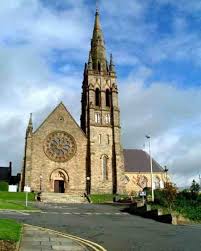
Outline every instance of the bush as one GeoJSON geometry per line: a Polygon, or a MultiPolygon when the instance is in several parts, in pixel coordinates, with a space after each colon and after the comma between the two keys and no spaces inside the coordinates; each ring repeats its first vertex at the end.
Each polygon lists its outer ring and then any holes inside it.
{"type": "Polygon", "coordinates": [[[154,190],[154,203],[162,206],[166,206],[167,203],[166,202],[165,193],[164,195],[164,190],[163,190],[158,189],[154,190]]]}
{"type": "Polygon", "coordinates": [[[0,191],[8,191],[8,182],[2,181],[0,183],[0,191]]]}
{"type": "Polygon", "coordinates": [[[193,192],[191,191],[184,190],[178,194],[177,197],[174,209],[178,212],[187,217],[191,220],[196,221],[201,221],[201,195],[199,195],[197,194],[195,198],[195,193],[191,193],[193,192]]]}

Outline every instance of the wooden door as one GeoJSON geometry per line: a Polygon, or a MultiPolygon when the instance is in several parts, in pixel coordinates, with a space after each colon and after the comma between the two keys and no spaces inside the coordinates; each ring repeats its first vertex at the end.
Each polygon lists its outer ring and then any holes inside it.
{"type": "Polygon", "coordinates": [[[55,193],[59,193],[60,192],[59,189],[60,188],[59,183],[60,181],[59,180],[55,180],[54,183],[54,191],[55,193]]]}

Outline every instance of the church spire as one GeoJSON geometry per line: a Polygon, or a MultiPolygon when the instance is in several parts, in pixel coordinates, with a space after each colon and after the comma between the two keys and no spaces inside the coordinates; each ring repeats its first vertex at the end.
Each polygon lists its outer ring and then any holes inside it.
{"type": "Polygon", "coordinates": [[[32,134],[33,130],[32,116],[32,113],[30,113],[29,123],[28,124],[26,132],[26,136],[29,136],[27,135],[32,134]]]}
{"type": "Polygon", "coordinates": [[[91,42],[91,54],[93,65],[93,69],[100,72],[103,71],[107,71],[106,62],[106,58],[105,45],[103,33],[101,28],[99,12],[98,13],[98,9],[96,9],[95,19],[93,32],[93,36],[91,42]]]}

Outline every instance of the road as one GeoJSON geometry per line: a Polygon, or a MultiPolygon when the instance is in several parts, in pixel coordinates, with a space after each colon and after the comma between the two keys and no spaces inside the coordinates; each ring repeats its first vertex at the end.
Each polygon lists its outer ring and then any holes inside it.
{"type": "Polygon", "coordinates": [[[39,226],[45,227],[67,233],[73,234],[92,241],[99,243],[109,251],[192,251],[201,250],[201,225],[175,226],[161,223],[124,213],[121,212],[122,206],[104,205],[84,204],[54,205],[46,204],[48,205],[39,204],[39,207],[43,210],[40,212],[28,213],[0,212],[0,218],[12,218],[17,219],[22,222],[39,226]]]}

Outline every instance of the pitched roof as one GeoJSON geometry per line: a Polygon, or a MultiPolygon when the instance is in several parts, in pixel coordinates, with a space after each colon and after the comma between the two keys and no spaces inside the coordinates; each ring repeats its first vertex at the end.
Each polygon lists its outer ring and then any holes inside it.
{"type": "MultiPolygon", "coordinates": [[[[137,149],[124,149],[125,170],[127,172],[150,172],[150,156],[145,151],[137,149]]],[[[152,157],[152,162],[153,172],[164,172],[164,170],[152,157]]]]}

